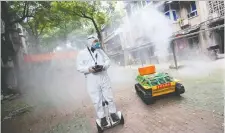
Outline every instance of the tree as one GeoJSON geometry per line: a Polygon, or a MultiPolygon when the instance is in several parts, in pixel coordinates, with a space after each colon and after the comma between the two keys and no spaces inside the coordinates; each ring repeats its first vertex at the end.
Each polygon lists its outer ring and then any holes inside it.
{"type": "MultiPolygon", "coordinates": [[[[67,39],[67,35],[73,31],[77,29],[79,29],[83,27],[83,24],[79,17],[75,16],[71,16],[66,14],[63,12],[57,10],[53,8],[52,9],[52,14],[50,19],[52,24],[51,27],[51,28],[55,28],[55,31],[56,29],[58,33],[57,35],[58,37],[62,37],[66,42],[67,39]]],[[[49,30],[50,32],[50,29],[49,30]]]]}
{"type": "Polygon", "coordinates": [[[22,23],[24,27],[25,27],[31,30],[32,34],[33,35],[35,40],[34,41],[36,45],[39,45],[39,38],[42,34],[43,33],[45,28],[51,25],[50,21],[51,22],[49,18],[51,14],[50,8],[51,10],[50,2],[36,2],[31,6],[34,13],[32,18],[28,18],[27,20],[22,23]]]}
{"type": "MultiPolygon", "coordinates": [[[[20,79],[20,71],[18,63],[18,55],[19,49],[14,49],[12,41],[10,36],[12,33],[19,32],[19,30],[15,29],[14,26],[15,24],[20,23],[26,23],[27,21],[27,19],[33,19],[36,15],[39,10],[40,12],[40,9],[49,7],[49,2],[41,2],[23,1],[2,1],[1,4],[1,18],[5,25],[4,26],[4,32],[1,37],[2,45],[2,49],[3,53],[1,56],[3,60],[3,63],[5,63],[9,60],[9,56],[13,58],[15,72],[16,72],[17,81],[17,85],[19,88],[21,84],[20,79]]],[[[20,40],[15,40],[18,41],[20,40]]]]}
{"type": "Polygon", "coordinates": [[[30,1],[22,2],[10,1],[12,2],[8,2],[10,11],[10,15],[6,16],[12,16],[11,20],[8,24],[12,25],[15,23],[21,23],[25,27],[30,30],[34,37],[34,41],[36,46],[46,40],[47,41],[51,40],[54,38],[61,38],[66,40],[68,34],[74,30],[81,29],[86,29],[82,31],[89,33],[93,33],[94,29],[97,34],[100,41],[102,42],[101,29],[102,26],[109,21],[109,13],[108,15],[109,9],[113,9],[115,5],[115,2],[105,2],[105,5],[101,4],[103,3],[94,1],[90,2],[83,2],[79,1],[69,2],[60,2],[38,1],[34,2],[30,1]]]}
{"type": "Polygon", "coordinates": [[[74,16],[74,15],[84,19],[87,20],[91,21],[95,29],[98,36],[98,38],[102,43],[101,26],[106,22],[107,18],[106,10],[103,9],[105,9],[104,6],[101,5],[101,2],[92,1],[84,2],[78,1],[75,1],[71,2],[53,2],[53,5],[59,10],[67,14],[68,15],[74,16]]]}
{"type": "Polygon", "coordinates": [[[46,15],[48,15],[50,7],[50,3],[52,2],[44,1],[18,1],[10,1],[8,2],[2,2],[2,18],[6,25],[5,24],[5,28],[6,34],[5,32],[6,43],[8,47],[11,47],[12,51],[14,51],[15,54],[17,53],[13,47],[12,43],[10,39],[9,34],[11,34],[12,31],[17,32],[16,29],[13,29],[13,25],[17,23],[19,23],[28,29],[31,29],[31,34],[33,34],[34,38],[35,39],[31,42],[35,42],[35,44],[39,44],[39,37],[43,32],[44,28],[48,26],[49,22],[46,15]]]}
{"type": "MultiPolygon", "coordinates": [[[[12,42],[10,38],[10,33],[13,31],[17,31],[11,27],[16,23],[22,22],[25,19],[32,16],[29,13],[29,9],[28,7],[29,3],[27,2],[15,2],[15,3],[3,1],[1,3],[1,18],[5,25],[5,32],[6,33],[2,34],[3,39],[4,37],[5,42],[3,47],[4,47],[9,51],[4,51],[7,53],[11,53],[10,55],[13,56],[16,52],[13,46],[12,42]]],[[[8,55],[5,55],[6,61],[8,57],[8,55]]]]}
{"type": "MultiPolygon", "coordinates": [[[[34,4],[32,2],[24,1],[26,2],[20,1],[2,1],[1,4],[1,18],[4,23],[4,29],[5,33],[2,34],[2,38],[1,38],[3,43],[2,46],[3,51],[4,51],[2,55],[3,61],[4,63],[8,61],[8,58],[9,56],[16,57],[18,50],[19,49],[14,49],[12,41],[10,38],[10,34],[13,32],[18,32],[18,30],[13,28],[13,25],[21,22],[28,18],[33,17],[34,12],[30,12],[37,8],[33,8],[33,10],[30,10],[30,6],[34,4]]],[[[17,60],[14,58],[13,60],[16,67],[17,67],[17,60]]]]}
{"type": "MultiPolygon", "coordinates": [[[[17,57],[18,51],[18,49],[14,49],[12,41],[10,37],[10,34],[13,32],[17,32],[17,29],[14,29],[13,26],[15,24],[21,22],[27,18],[30,17],[32,17],[33,16],[29,14],[29,2],[14,2],[16,3],[3,1],[1,3],[1,18],[5,25],[4,26],[4,32],[1,37],[2,47],[2,51],[3,51],[1,56],[3,60],[3,63],[6,63],[9,59],[10,56],[13,57],[14,67],[16,72],[16,76],[18,81],[17,84],[19,88],[20,86],[20,77],[18,61],[17,57]]],[[[3,76],[3,83],[2,89],[4,90],[8,90],[4,78],[6,78],[6,76],[3,76]]]]}
{"type": "Polygon", "coordinates": [[[47,23],[50,25],[45,28],[45,32],[42,34],[41,43],[47,47],[48,44],[49,46],[50,51],[53,47],[57,45],[56,41],[60,41],[64,42],[65,45],[67,41],[68,35],[69,34],[75,30],[80,29],[82,29],[85,23],[81,19],[80,17],[76,16],[69,15],[59,10],[53,6],[51,4],[51,11],[50,9],[51,15],[47,18],[49,18],[49,22],[47,23]]]}
{"type": "Polygon", "coordinates": [[[19,1],[8,1],[10,2],[3,1],[2,4],[3,10],[4,14],[2,18],[4,19],[6,17],[6,19],[9,19],[9,23],[7,23],[11,26],[15,24],[15,23],[19,23],[26,19],[26,18],[33,17],[33,15],[30,11],[30,5],[34,3],[32,3],[27,1],[23,2],[19,1]],[[4,15],[8,15],[8,16],[4,16],[4,15]]]}

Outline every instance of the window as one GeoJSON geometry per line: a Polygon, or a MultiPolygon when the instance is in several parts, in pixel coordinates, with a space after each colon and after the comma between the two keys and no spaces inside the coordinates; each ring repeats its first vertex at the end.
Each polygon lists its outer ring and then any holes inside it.
{"type": "Polygon", "coordinates": [[[193,36],[195,37],[189,37],[188,40],[189,46],[191,49],[200,47],[198,46],[199,42],[199,40],[198,36],[193,36]]]}
{"type": "Polygon", "coordinates": [[[165,13],[165,16],[169,18],[170,20],[170,12],[169,11],[165,13]]]}
{"type": "Polygon", "coordinates": [[[152,2],[150,0],[146,0],[147,5],[148,4],[152,2]]]}
{"type": "Polygon", "coordinates": [[[170,4],[166,4],[164,8],[164,10],[165,14],[164,12],[165,16],[174,21],[177,21],[178,17],[177,11],[174,9],[172,8],[171,10],[171,5],[170,4]]]}
{"type": "Polygon", "coordinates": [[[195,1],[191,1],[190,6],[188,10],[188,18],[191,18],[197,16],[197,10],[195,1]]]}
{"type": "Polygon", "coordinates": [[[170,11],[169,10],[169,4],[166,4],[164,8],[164,12],[170,11]]]}
{"type": "Polygon", "coordinates": [[[165,16],[174,21],[177,21],[178,17],[177,12],[176,10],[170,10],[166,12],[165,11],[165,16]],[[173,15],[170,15],[171,14],[173,15]]]}
{"type": "Polygon", "coordinates": [[[173,20],[176,21],[177,21],[178,17],[176,10],[172,10],[173,16],[173,20]]]}

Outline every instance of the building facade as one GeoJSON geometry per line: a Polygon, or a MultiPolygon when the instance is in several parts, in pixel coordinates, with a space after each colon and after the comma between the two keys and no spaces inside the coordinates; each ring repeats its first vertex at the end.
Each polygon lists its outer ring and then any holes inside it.
{"type": "MultiPolygon", "coordinates": [[[[120,18],[111,18],[111,23],[108,24],[103,26],[101,30],[102,35],[103,39],[103,43],[104,49],[106,52],[110,57],[113,62],[118,65],[124,65],[124,59],[122,43],[123,43],[121,39],[122,39],[121,36],[120,26],[122,21],[120,21],[120,18]],[[117,21],[114,20],[117,19],[117,21]]],[[[113,16],[116,12],[115,10],[111,10],[109,9],[110,14],[108,15],[113,16]]]]}
{"type": "Polygon", "coordinates": [[[186,54],[185,50],[190,51],[197,50],[202,52],[206,52],[207,47],[214,45],[219,45],[220,47],[220,53],[224,53],[224,28],[220,28],[213,30],[202,32],[199,31],[207,30],[210,28],[215,27],[219,25],[223,25],[224,23],[224,1],[177,1],[173,1],[173,2],[164,4],[166,8],[164,10],[166,16],[173,21],[172,25],[174,30],[173,36],[178,37],[176,36],[187,35],[195,32],[196,34],[192,35],[176,40],[175,39],[176,51],[180,54],[186,54]]]}
{"type": "Polygon", "coordinates": [[[102,33],[103,33],[104,43],[106,52],[117,65],[125,65],[135,63],[146,63],[146,60],[143,58],[148,58],[152,61],[156,59],[153,58],[154,54],[152,51],[154,51],[154,46],[146,48],[132,49],[131,47],[131,49],[126,46],[131,45],[136,45],[136,42],[141,45],[143,43],[143,37],[140,33],[140,35],[136,34],[132,34],[132,33],[131,29],[127,28],[123,28],[129,25],[129,17],[136,13],[143,8],[150,4],[154,4],[158,6],[162,4],[164,2],[157,2],[159,1],[154,2],[150,1],[134,1],[130,2],[126,1],[122,3],[124,3],[124,9],[121,10],[125,10],[125,15],[121,17],[121,21],[119,25],[114,25],[110,27],[105,27],[102,33]],[[141,56],[142,58],[139,57],[141,56]]]}
{"type": "MultiPolygon", "coordinates": [[[[219,45],[220,49],[220,53],[224,53],[224,28],[215,28],[216,26],[220,26],[224,25],[224,1],[136,1],[130,2],[126,1],[128,2],[124,2],[124,9],[126,13],[121,20],[120,28],[130,24],[126,22],[129,21],[129,17],[144,9],[151,5],[153,5],[169,19],[172,21],[171,26],[173,30],[172,38],[183,36],[187,36],[179,39],[176,39],[172,42],[175,46],[176,53],[180,58],[188,56],[196,56],[197,53],[202,52],[206,52],[208,46],[219,45]],[[209,30],[214,26],[215,30],[209,30]]],[[[135,32],[131,31],[127,28],[123,29],[123,31],[119,30],[119,28],[112,29],[107,31],[109,31],[104,38],[104,42],[106,46],[106,50],[111,57],[116,57],[124,60],[124,65],[131,64],[140,63],[144,64],[149,63],[155,63],[159,62],[154,52],[155,52],[154,48],[149,41],[147,36],[137,30],[135,32]],[[135,47],[131,48],[127,48],[126,45],[131,44],[135,47]]]]}

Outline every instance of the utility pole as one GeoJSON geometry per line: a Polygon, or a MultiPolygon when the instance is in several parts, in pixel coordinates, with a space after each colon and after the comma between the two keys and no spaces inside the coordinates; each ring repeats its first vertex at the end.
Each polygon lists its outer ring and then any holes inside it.
{"type": "Polygon", "coordinates": [[[176,70],[178,69],[177,62],[176,54],[175,49],[175,43],[176,45],[175,41],[172,41],[171,46],[172,44],[172,49],[174,61],[176,70]]]}

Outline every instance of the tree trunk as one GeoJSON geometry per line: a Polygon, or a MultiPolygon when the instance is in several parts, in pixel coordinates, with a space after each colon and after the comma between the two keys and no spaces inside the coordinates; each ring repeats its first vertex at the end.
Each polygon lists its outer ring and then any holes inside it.
{"type": "Polygon", "coordinates": [[[100,30],[99,30],[97,25],[94,19],[95,18],[91,18],[91,20],[94,26],[97,33],[98,38],[101,44],[101,48],[103,49],[103,45],[102,36],[100,30]]]}
{"type": "Polygon", "coordinates": [[[15,56],[13,57],[14,71],[15,76],[16,80],[15,78],[16,82],[15,80],[17,88],[17,92],[19,92],[20,94],[22,84],[20,74],[21,76],[21,72],[19,64],[18,53],[15,53],[15,56]]]}
{"type": "Polygon", "coordinates": [[[173,55],[175,66],[176,69],[178,69],[177,60],[175,46],[176,44],[174,40],[171,44],[173,55]]]}
{"type": "MultiPolygon", "coordinates": [[[[7,1],[2,1],[1,4],[1,9],[2,7],[1,11],[2,11],[1,13],[2,17],[1,17],[5,24],[5,31],[4,35],[5,39],[5,43],[2,44],[5,45],[4,49],[1,50],[5,51],[6,57],[6,62],[8,62],[8,58],[9,56],[13,57],[14,67],[15,71],[17,72],[16,77],[18,81],[19,77],[19,70],[18,72],[19,68],[18,63],[16,56],[17,56],[15,49],[13,48],[13,44],[11,39],[10,38],[10,32],[12,28],[12,26],[10,24],[10,20],[11,20],[8,10],[8,6],[6,2],[7,1]]],[[[20,84],[20,82],[18,82],[17,85],[18,90],[19,90],[20,84]]],[[[6,82],[6,79],[2,80],[5,82],[6,82]]],[[[8,91],[8,88],[4,88],[7,89],[8,91]]],[[[6,87],[8,86],[3,86],[6,87]]],[[[5,76],[4,78],[6,78],[5,76]]],[[[7,73],[6,74],[7,76],[7,73]]]]}
{"type": "Polygon", "coordinates": [[[34,43],[35,42],[34,46],[35,48],[35,52],[36,54],[41,53],[40,45],[40,41],[38,36],[35,36],[34,40],[35,39],[34,43]]]}
{"type": "Polygon", "coordinates": [[[35,44],[36,46],[39,45],[39,37],[37,36],[35,36],[35,44]]]}
{"type": "Polygon", "coordinates": [[[2,10],[1,15],[1,17],[5,24],[5,37],[4,35],[5,39],[6,44],[5,42],[5,44],[7,48],[11,51],[15,52],[13,46],[12,42],[10,38],[10,28],[11,30],[10,21],[11,19],[9,14],[8,11],[8,6],[6,2],[7,1],[2,1],[1,4],[1,9],[2,7],[1,12],[2,10]]]}

